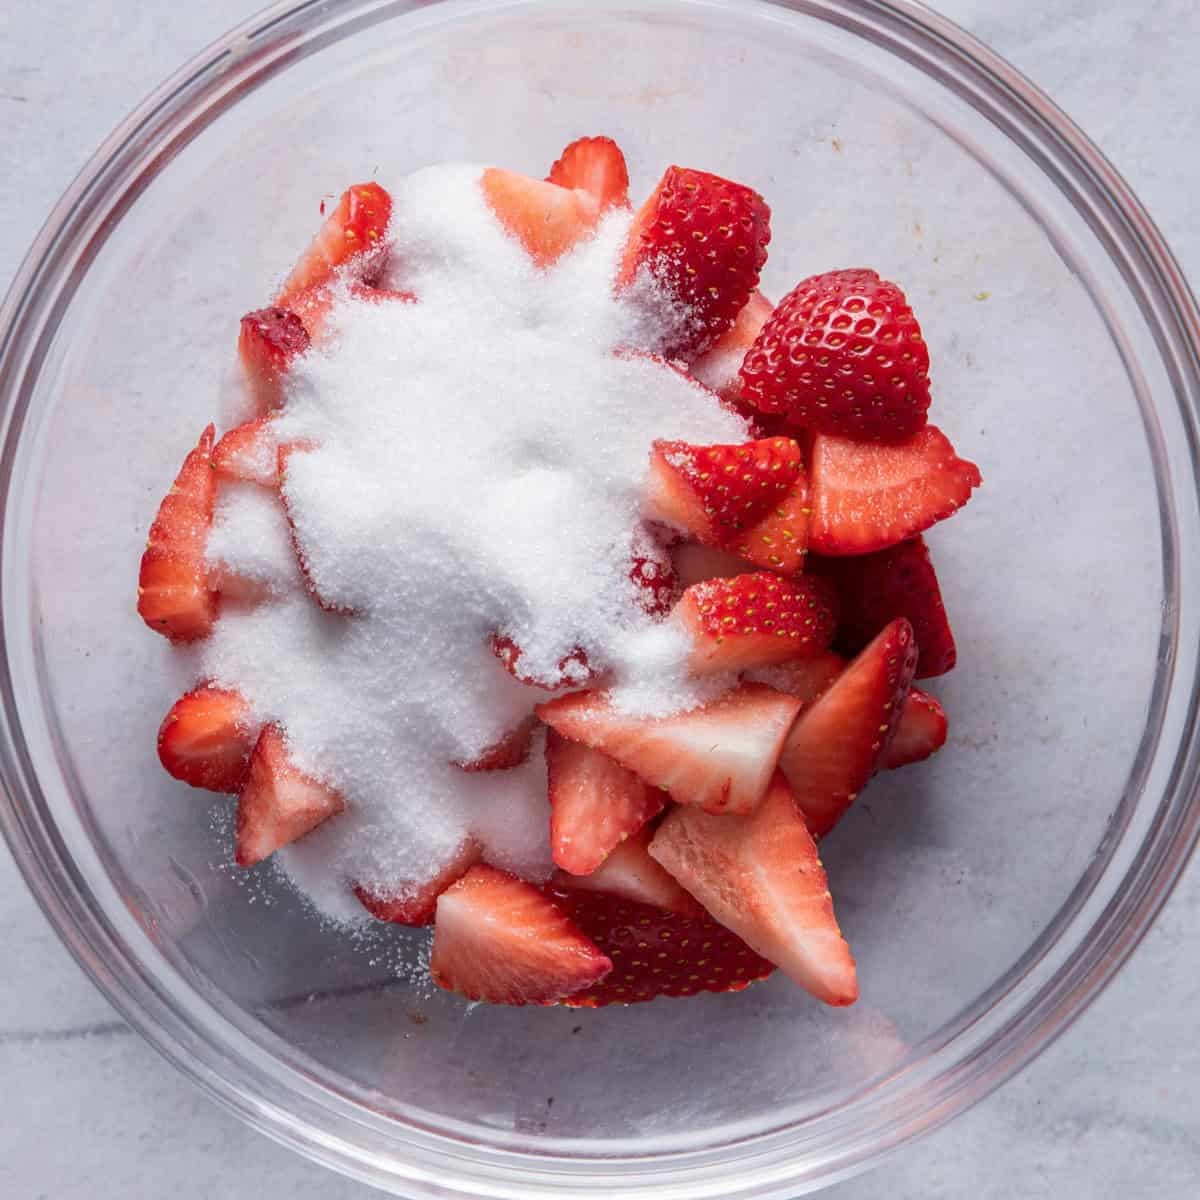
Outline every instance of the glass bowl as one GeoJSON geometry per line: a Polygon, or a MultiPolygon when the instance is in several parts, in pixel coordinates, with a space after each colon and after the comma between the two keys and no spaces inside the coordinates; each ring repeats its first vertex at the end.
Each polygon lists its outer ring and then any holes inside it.
{"type": "Polygon", "coordinates": [[[272,8],[191,62],[114,133],[56,209],[19,275],[2,316],[2,822],[17,861],[66,943],[121,1012],[172,1061],[259,1129],[348,1174],[409,1197],[789,1198],[846,1174],[972,1103],[1043,1048],[1113,976],[1162,904],[1197,837],[1196,657],[1200,649],[1200,541],[1196,465],[1198,314],[1175,264],[1140,205],[1095,149],[1035,88],[960,31],[917,5],[897,1],[509,0],[500,3],[327,0],[272,8]],[[932,344],[936,419],[986,476],[967,512],[930,536],[960,643],[960,667],[932,685],[951,713],[952,741],[933,762],[880,779],[825,848],[839,913],[860,965],[863,1000],[850,1011],[823,1010],[779,978],[736,995],[595,1011],[471,1008],[423,981],[420,936],[385,928],[353,941],[322,926],[269,868],[240,876],[230,868],[229,805],[171,782],[154,761],[155,726],[190,678],[190,659],[146,632],[134,614],[134,578],[149,518],[195,432],[213,414],[240,313],[260,305],[315,225],[318,199],[358,180],[457,157],[541,173],[570,138],[595,131],[613,135],[628,151],[637,195],[673,160],[756,185],[774,205],[774,243],[763,287],[776,297],[805,273],[868,264],[905,284],[932,344]]]}

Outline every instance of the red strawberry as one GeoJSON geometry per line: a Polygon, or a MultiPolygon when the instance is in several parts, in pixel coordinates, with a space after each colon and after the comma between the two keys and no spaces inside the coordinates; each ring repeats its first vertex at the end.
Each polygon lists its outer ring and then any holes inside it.
{"type": "Polygon", "coordinates": [[[904,706],[893,739],[883,754],[880,765],[882,769],[893,769],[927,759],[945,744],[948,731],[948,722],[944,709],[934,697],[915,687],[910,690],[904,706]]]}
{"type": "Polygon", "coordinates": [[[310,337],[304,323],[297,314],[283,307],[271,307],[251,312],[241,319],[238,351],[247,383],[259,414],[266,415],[283,405],[283,381],[293,362],[310,348],[310,337]]]}
{"type": "MultiPolygon", "coordinates": [[[[332,281],[328,281],[299,293],[291,299],[290,308],[302,321],[313,343],[320,344],[326,340],[327,321],[337,295],[332,281]]],[[[378,286],[358,279],[353,279],[348,283],[347,293],[352,300],[378,305],[389,303],[414,303],[418,298],[412,293],[378,286]]]]}
{"type": "Polygon", "coordinates": [[[218,476],[226,480],[250,482],[274,489],[278,484],[278,449],[270,418],[264,415],[227,431],[217,443],[213,451],[212,466],[218,476]]]}
{"type": "Polygon", "coordinates": [[[727,551],[690,541],[682,541],[671,549],[672,561],[680,585],[685,588],[710,579],[729,578],[755,571],[754,565],[727,551]]]}
{"type": "Polygon", "coordinates": [[[669,613],[678,596],[679,585],[670,554],[649,535],[640,531],[634,540],[630,576],[637,589],[635,597],[644,611],[653,616],[664,616],[669,613]]]}
{"type": "Polygon", "coordinates": [[[583,137],[569,144],[551,169],[546,181],[568,189],[580,189],[592,195],[599,203],[601,213],[613,207],[629,208],[629,177],[624,155],[616,143],[609,137],[583,137]]]}
{"type": "Polygon", "coordinates": [[[773,973],[774,965],[753,952],[740,938],[711,919],[693,900],[694,915],[671,911],[607,893],[550,883],[548,891],[571,920],[612,960],[613,970],[599,983],[562,1001],[566,1006],[591,1008],[648,1001],[660,996],[685,997],[704,992],[736,992],[773,973]]]}
{"type": "Polygon", "coordinates": [[[680,529],[702,543],[726,549],[759,566],[791,575],[801,569],[808,542],[809,515],[808,484],[798,445],[788,438],[771,438],[738,445],[693,446],[686,443],[661,441],[654,443],[644,509],[647,517],[680,529]]]}
{"type": "Polygon", "coordinates": [[[196,448],[189,453],[172,487],[160,505],[141,560],[138,590],[138,612],[147,625],[175,642],[193,641],[207,636],[215,619],[216,599],[207,582],[205,557],[207,540],[213,517],[216,483],[211,464],[215,431],[211,424],[204,431],[196,448]]]}
{"type": "Polygon", "coordinates": [[[306,835],[326,820],[344,810],[344,801],[337,792],[296,768],[291,762],[283,733],[277,726],[267,725],[262,731],[251,755],[248,776],[239,798],[236,837],[237,841],[236,862],[242,866],[254,865],[282,847],[306,835]]]}
{"type": "Polygon", "coordinates": [[[821,432],[870,441],[902,442],[924,428],[930,400],[928,351],[917,322],[901,289],[870,270],[839,270],[802,280],[779,304],[747,354],[741,368],[742,396],[764,413],[784,413],[792,424],[821,432]]]}
{"type": "Polygon", "coordinates": [[[869,781],[891,741],[911,685],[917,652],[910,623],[900,618],[887,626],[822,695],[803,711],[789,735],[779,763],[795,792],[796,800],[816,838],[826,835],[869,781]]]}
{"type": "Polygon", "coordinates": [[[538,724],[537,718],[531,714],[523,722],[493,745],[486,748],[477,758],[467,761],[455,760],[454,765],[469,773],[512,769],[520,765],[528,758],[534,733],[538,724]]]}
{"type": "Polygon", "coordinates": [[[821,434],[812,439],[810,462],[812,519],[809,532],[810,548],[818,554],[837,556],[866,554],[896,544],[956,513],[982,481],[977,466],[957,456],[950,441],[931,424],[907,441],[896,445],[870,444],[821,434]]]}
{"type": "Polygon", "coordinates": [[[808,657],[794,659],[785,663],[751,673],[748,678],[765,684],[795,697],[808,705],[827,690],[832,683],[845,669],[846,661],[838,654],[826,650],[808,657]]]}
{"type": "Polygon", "coordinates": [[[601,752],[565,738],[549,728],[545,750],[551,811],[551,848],[555,864],[574,875],[586,875],[595,870],[624,839],[640,829],[665,806],[665,795],[601,752]]]}
{"type": "Polygon", "coordinates": [[[733,324],[707,351],[691,364],[691,373],[696,379],[714,391],[725,401],[735,403],[740,411],[751,413],[756,411],[741,403],[741,381],[739,372],[746,354],[754,343],[764,325],[773,312],[773,305],[760,291],[754,290],[733,324]]]}
{"type": "Polygon", "coordinates": [[[525,664],[522,648],[516,640],[506,635],[496,634],[491,639],[491,650],[513,677],[523,684],[545,690],[555,690],[564,686],[583,686],[594,678],[595,672],[589,663],[586,652],[580,648],[575,649],[560,659],[553,675],[549,676],[532,674],[525,664]]]}
{"type": "Polygon", "coordinates": [[[634,218],[617,279],[618,288],[627,287],[644,267],[673,299],[689,309],[688,328],[663,349],[668,357],[696,357],[730,328],[757,286],[770,238],[770,209],[760,195],[749,188],[709,173],[672,166],[634,218]]]}
{"type": "Polygon", "coordinates": [[[804,575],[788,580],[769,572],[758,572],[729,579],[714,579],[688,587],[674,612],[693,642],[688,664],[693,674],[748,670],[826,651],[835,633],[830,590],[824,582],[804,575]]]}
{"type": "Polygon", "coordinates": [[[549,267],[580,241],[591,235],[599,219],[600,205],[596,197],[580,188],[561,187],[555,183],[538,180],[499,168],[490,168],[484,171],[481,182],[486,201],[506,231],[520,242],[538,267],[549,267]]]}
{"type": "Polygon", "coordinates": [[[321,593],[313,576],[308,556],[299,537],[293,518],[287,485],[292,455],[308,453],[315,448],[310,444],[303,442],[279,444],[277,454],[277,473],[281,498],[288,521],[291,539],[297,562],[309,593],[323,611],[347,614],[349,609],[332,601],[321,593]]]}
{"type": "Polygon", "coordinates": [[[837,924],[825,873],[811,835],[782,776],[777,776],[758,810],[747,817],[716,817],[695,809],[675,808],[663,822],[651,843],[650,853],[723,925],[739,936],[757,953],[780,967],[792,980],[828,1005],[849,1005],[858,998],[855,963],[837,924]]]}
{"type": "Polygon", "coordinates": [[[430,970],[436,984],[471,999],[511,1005],[550,1004],[595,984],[611,971],[612,963],[563,913],[555,903],[536,888],[501,870],[483,864],[474,866],[438,898],[430,970]]]}
{"type": "Polygon", "coordinates": [[[857,653],[892,619],[902,616],[910,620],[919,649],[917,678],[928,678],[948,672],[956,663],[956,649],[936,574],[923,538],[919,536],[890,548],[863,556],[812,560],[808,568],[829,579],[838,592],[838,646],[847,654],[857,653]]]}
{"type": "Polygon", "coordinates": [[[676,801],[721,813],[744,813],[754,809],[764,794],[801,703],[762,685],[747,684],[697,709],[662,718],[631,717],[613,709],[604,693],[579,692],[541,704],[536,711],[544,722],[563,736],[608,754],[653,786],[666,790],[676,801]]]}
{"type": "Polygon", "coordinates": [[[363,885],[354,886],[355,895],[371,915],[381,921],[409,926],[425,926],[433,923],[438,896],[482,860],[482,849],[473,838],[466,838],[448,862],[429,880],[419,886],[385,899],[363,885]]]}
{"type": "Polygon", "coordinates": [[[370,273],[383,249],[392,209],[391,196],[376,182],[352,186],[344,193],[284,283],[275,301],[276,306],[287,308],[301,294],[328,283],[340,269],[352,263],[356,271],[363,277],[370,273]]]}
{"type": "Polygon", "coordinates": [[[248,774],[250,756],[257,734],[249,722],[250,710],[242,696],[234,691],[202,686],[189,692],[177,700],[163,721],[158,734],[158,754],[163,766],[170,775],[193,786],[223,793],[237,793],[241,788],[248,774]]]}

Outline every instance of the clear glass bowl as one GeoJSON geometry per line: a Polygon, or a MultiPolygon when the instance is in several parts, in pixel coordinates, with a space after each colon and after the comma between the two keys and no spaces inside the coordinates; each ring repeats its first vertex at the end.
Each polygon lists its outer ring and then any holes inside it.
{"type": "Polygon", "coordinates": [[[944,20],[903,1],[513,0],[504,3],[326,0],[271,9],[189,64],[115,132],[55,211],[15,284],[2,317],[2,825],[26,877],[70,948],[124,1015],[185,1072],[266,1133],[354,1176],[411,1197],[788,1197],[816,1188],[963,1109],[1048,1044],[1114,974],[1161,905],[1197,837],[1196,657],[1200,648],[1200,540],[1196,464],[1198,314],[1175,264],[1138,202],[1090,143],[1028,82],[944,20]],[[154,762],[156,722],[189,679],[189,661],[147,633],[133,613],[134,576],[149,517],[195,430],[211,416],[240,313],[259,305],[315,225],[317,199],[359,179],[459,157],[540,173],[573,136],[609,132],[627,149],[639,193],[673,160],[743,179],[766,193],[776,212],[768,294],[817,269],[868,264],[905,283],[932,343],[937,420],[984,470],[986,485],[964,515],[931,535],[960,644],[961,666],[934,686],[952,715],[952,742],[934,762],[880,779],[825,850],[841,916],[860,963],[864,999],[851,1011],[825,1011],[779,979],[737,995],[593,1012],[469,1007],[421,982],[419,938],[385,929],[357,944],[324,929],[267,869],[245,878],[229,869],[228,805],[170,782],[154,762]]]}

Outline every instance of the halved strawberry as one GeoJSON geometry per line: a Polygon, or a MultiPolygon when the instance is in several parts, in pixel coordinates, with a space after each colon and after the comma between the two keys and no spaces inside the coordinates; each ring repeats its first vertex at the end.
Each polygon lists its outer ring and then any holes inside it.
{"type": "Polygon", "coordinates": [[[697,583],[720,578],[727,579],[756,571],[754,565],[730,552],[685,539],[671,549],[672,561],[679,584],[685,589],[697,583]]]}
{"type": "Polygon", "coordinates": [[[885,750],[880,763],[881,769],[894,769],[927,759],[944,745],[948,731],[948,721],[943,707],[933,696],[915,687],[910,690],[891,743],[885,750]]]}
{"type": "Polygon", "coordinates": [[[473,760],[455,760],[452,764],[469,773],[512,769],[522,764],[528,757],[538,721],[532,713],[509,733],[489,747],[473,760]]]}
{"type": "Polygon", "coordinates": [[[313,576],[309,560],[295,525],[287,486],[291,460],[293,455],[311,452],[314,448],[311,444],[303,442],[279,444],[277,452],[277,473],[281,500],[287,517],[291,539],[297,563],[305,582],[306,589],[320,607],[327,612],[347,614],[352,610],[331,600],[321,593],[313,576]]]}
{"type": "Polygon", "coordinates": [[[187,693],[175,702],[160,726],[157,744],[160,761],[170,775],[193,786],[223,793],[236,793],[241,789],[248,773],[250,756],[258,732],[250,723],[250,707],[237,691],[202,686],[187,693]]]}
{"type": "Polygon", "coordinates": [[[337,792],[296,768],[291,761],[283,732],[276,725],[263,727],[251,755],[248,775],[239,798],[236,835],[236,862],[242,866],[254,865],[282,847],[306,835],[326,820],[344,810],[344,801],[337,792]]]}
{"type": "Polygon", "coordinates": [[[581,189],[592,195],[598,202],[602,213],[613,207],[629,208],[629,177],[624,154],[611,138],[599,136],[580,138],[568,145],[551,168],[547,181],[569,189],[581,189]]]}
{"type": "Polygon", "coordinates": [[[564,736],[608,754],[653,786],[667,790],[675,801],[721,813],[743,813],[753,810],[767,789],[784,741],[801,706],[799,701],[760,685],[747,684],[701,707],[669,717],[651,718],[630,716],[614,709],[604,693],[579,692],[543,703],[536,710],[542,721],[564,736]]]}
{"type": "Polygon", "coordinates": [[[666,796],[605,754],[548,730],[545,751],[551,812],[551,848],[555,864],[574,875],[586,875],[595,870],[623,840],[640,829],[664,807],[666,796]]]}
{"type": "Polygon", "coordinates": [[[673,612],[693,643],[687,664],[693,674],[749,670],[819,653],[828,649],[835,630],[830,588],[823,581],[805,575],[786,580],[771,572],[762,571],[729,579],[713,579],[688,587],[673,612]]]}
{"type": "Polygon", "coordinates": [[[425,926],[433,923],[438,896],[482,860],[482,849],[476,840],[469,837],[464,840],[450,859],[430,880],[390,897],[382,897],[364,885],[355,885],[355,895],[371,915],[382,921],[409,926],[425,926]]]}
{"type": "Polygon", "coordinates": [[[278,486],[278,446],[269,416],[261,416],[227,431],[216,444],[212,458],[212,466],[218,477],[226,480],[250,482],[271,488],[278,486]]]}
{"type": "Polygon", "coordinates": [[[361,277],[367,278],[376,266],[383,248],[392,209],[391,196],[377,182],[351,186],[341,197],[338,204],[326,218],[314,240],[288,276],[275,300],[276,306],[287,308],[301,294],[328,283],[340,269],[352,263],[361,277]]]}
{"type": "Polygon", "coordinates": [[[809,535],[808,483],[798,445],[788,438],[769,438],[738,445],[693,446],[682,442],[656,441],[652,452],[644,509],[646,517],[675,527],[703,543],[732,551],[756,565],[791,575],[802,568],[809,535]]]}
{"type": "Polygon", "coordinates": [[[437,985],[471,999],[511,1005],[550,1004],[595,984],[612,970],[612,961],[566,917],[554,901],[529,884],[501,870],[482,864],[474,866],[438,898],[430,970],[437,985]]]}
{"type": "Polygon", "coordinates": [[[216,484],[211,464],[215,432],[211,424],[204,431],[197,446],[187,456],[174,484],[159,506],[140,564],[137,611],[149,627],[176,642],[188,642],[208,636],[216,615],[216,596],[208,585],[205,559],[206,545],[213,518],[216,484]]]}
{"type": "Polygon", "coordinates": [[[812,551],[824,555],[860,555],[886,548],[919,533],[958,511],[982,480],[976,465],[958,457],[948,439],[931,424],[906,441],[895,445],[867,443],[821,434],[812,439],[810,462],[812,520],[808,537],[812,551]]]}
{"type": "Polygon", "coordinates": [[[829,579],[838,592],[838,647],[846,654],[858,653],[890,620],[902,616],[910,620],[919,649],[917,678],[927,678],[942,674],[955,667],[956,646],[942,600],[939,583],[924,540],[919,536],[887,549],[863,556],[812,560],[807,568],[829,579]]]}
{"type": "Polygon", "coordinates": [[[308,351],[310,344],[309,334],[300,316],[284,307],[270,307],[249,313],[241,319],[238,351],[245,378],[259,415],[267,415],[281,406],[284,398],[284,379],[294,360],[308,351]]]}
{"type": "Polygon", "coordinates": [[[627,287],[645,268],[676,302],[686,307],[690,318],[685,329],[664,348],[668,357],[695,358],[728,330],[758,284],[770,239],[770,209],[761,196],[750,188],[708,173],[672,165],[634,218],[617,278],[617,288],[627,287]]]}
{"type": "Polygon", "coordinates": [[[900,718],[912,680],[917,651],[910,624],[901,618],[888,625],[823,694],[803,711],[789,734],[779,764],[795,792],[796,800],[816,838],[829,832],[868,782],[887,749],[900,718]]]}
{"type": "Polygon", "coordinates": [[[756,411],[749,404],[742,404],[740,370],[745,356],[774,310],[772,303],[757,288],[738,314],[732,326],[691,364],[691,373],[698,380],[714,391],[725,401],[736,404],[738,411],[750,414],[756,411]]]}
{"type": "Polygon", "coordinates": [[[596,197],[583,189],[562,187],[555,183],[538,180],[499,168],[489,168],[482,174],[481,183],[486,201],[506,231],[520,242],[539,267],[549,267],[580,241],[592,234],[599,220],[600,204],[596,197]]]}
{"type": "Polygon", "coordinates": [[[721,923],[815,997],[830,1005],[849,1005],[859,997],[854,960],[837,924],[827,879],[812,837],[784,779],[778,774],[757,812],[745,817],[716,817],[694,809],[676,808],[667,816],[652,840],[649,852],[721,923]]]}

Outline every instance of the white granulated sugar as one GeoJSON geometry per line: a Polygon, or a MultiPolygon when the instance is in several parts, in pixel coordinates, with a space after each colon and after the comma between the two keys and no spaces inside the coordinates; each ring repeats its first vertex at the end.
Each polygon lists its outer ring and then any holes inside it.
{"type": "Polygon", "coordinates": [[[229,482],[223,484],[219,493],[207,547],[207,559],[213,567],[281,595],[296,589],[301,581],[285,515],[276,496],[270,491],[255,484],[229,482]]]}
{"type": "MultiPolygon", "coordinates": [[[[686,637],[642,612],[630,575],[632,547],[645,539],[637,518],[651,443],[658,437],[700,443],[744,441],[746,425],[681,374],[645,353],[662,343],[644,296],[615,299],[611,282],[631,217],[620,211],[555,267],[541,272],[504,232],[483,201],[478,167],[446,166],[418,172],[395,187],[388,285],[417,295],[418,303],[371,303],[342,297],[330,317],[330,337],[293,367],[278,427],[281,440],[307,440],[315,448],[291,455],[284,494],[313,585],[326,603],[348,612],[324,613],[299,583],[265,605],[223,614],[203,652],[205,674],[244,693],[258,717],[284,726],[297,764],[342,791],[348,810],[280,854],[282,866],[322,912],[339,921],[362,917],[350,890],[356,881],[383,895],[400,894],[435,873],[469,832],[482,842],[488,861],[538,880],[551,870],[545,774],[540,739],[526,765],[510,771],[467,773],[450,764],[477,757],[516,726],[548,694],[514,681],[488,648],[493,633],[515,639],[526,674],[549,675],[577,647],[612,679],[617,703],[629,711],[655,715],[695,704],[703,697],[685,677],[686,637]]],[[[246,497],[222,499],[213,551],[232,567],[267,569],[267,523],[246,497]]]]}

